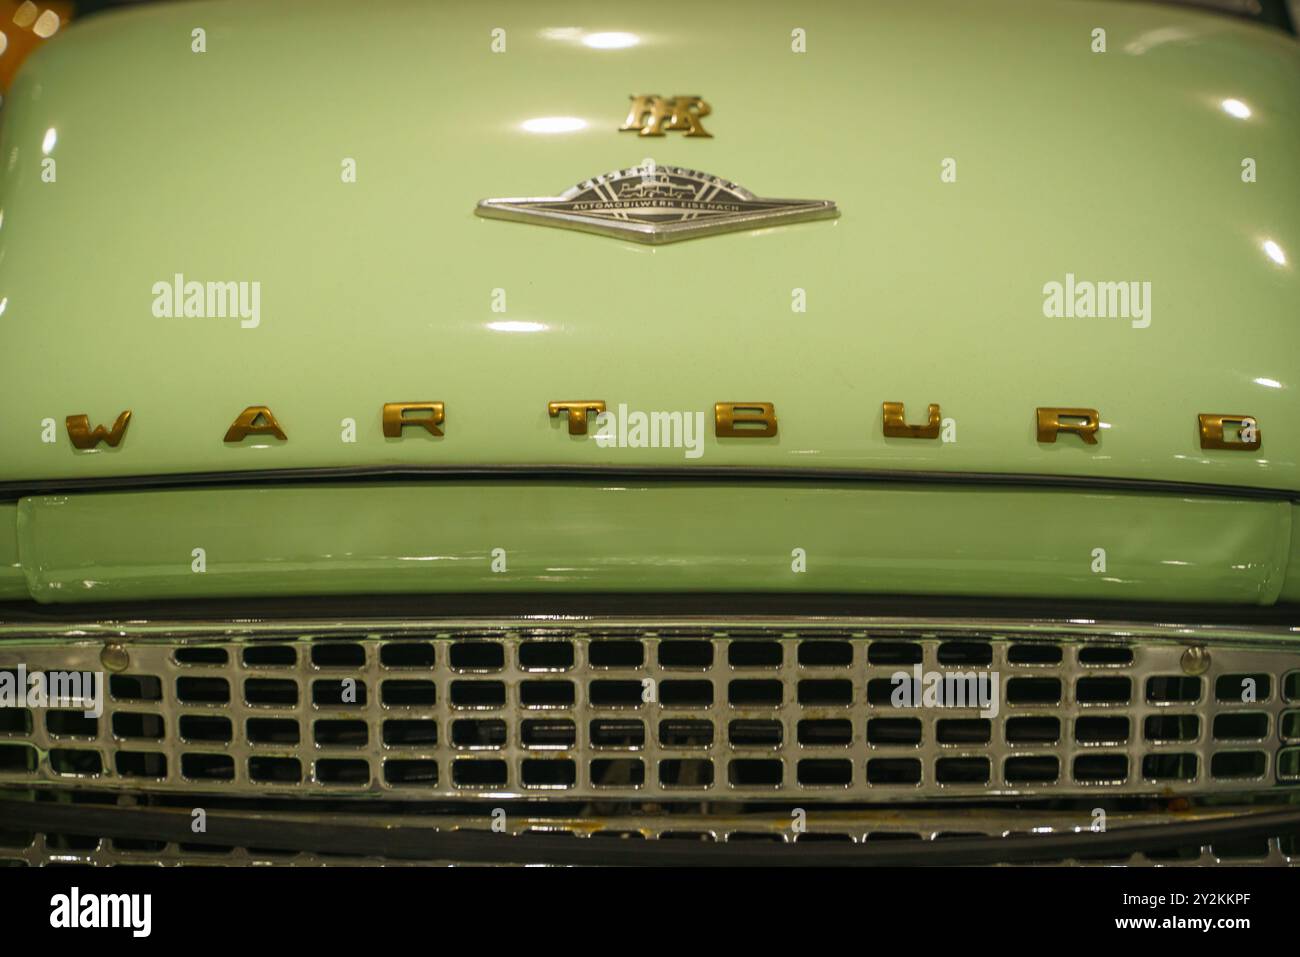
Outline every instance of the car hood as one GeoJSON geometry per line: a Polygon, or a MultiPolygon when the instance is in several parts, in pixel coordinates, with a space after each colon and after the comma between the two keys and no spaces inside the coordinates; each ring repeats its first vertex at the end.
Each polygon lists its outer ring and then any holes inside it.
{"type": "Polygon", "coordinates": [[[186,3],[90,17],[27,62],[5,106],[0,175],[0,479],[12,483],[274,470],[460,467],[729,467],[1074,476],[1300,489],[1300,292],[1294,263],[1300,254],[1300,54],[1290,37],[1221,17],[1157,6],[1079,2],[828,5],[748,4],[742,14],[688,3],[500,5],[388,3],[380,11],[316,0],[310,3],[186,3]],[[712,173],[763,195],[835,201],[838,219],[772,226],[660,245],[475,216],[482,198],[557,195],[583,179],[648,160],[712,173]],[[570,435],[548,402],[602,399],[612,411],[701,413],[708,428],[697,450],[570,435]],[[158,315],[158,288],[183,281],[259,283],[257,321],[158,315]],[[1146,319],[1045,316],[1051,282],[1149,282],[1146,319]],[[709,138],[620,132],[632,93],[702,96],[709,138]],[[771,438],[717,439],[712,430],[716,402],[772,402],[780,428],[771,438]],[[1202,412],[1255,416],[1263,442],[1256,452],[1201,449],[1196,419],[1202,412]],[[1099,442],[1036,440],[1036,407],[1094,407],[1100,414],[1099,442]],[[444,435],[383,436],[380,408],[387,402],[443,402],[444,435]],[[913,423],[935,403],[951,423],[947,441],[884,438],[881,402],[903,402],[913,423]],[[68,415],[108,425],[129,408],[131,425],[117,448],[73,449],[63,428],[68,415]],[[287,438],[222,439],[247,406],[270,407],[287,438]]]}

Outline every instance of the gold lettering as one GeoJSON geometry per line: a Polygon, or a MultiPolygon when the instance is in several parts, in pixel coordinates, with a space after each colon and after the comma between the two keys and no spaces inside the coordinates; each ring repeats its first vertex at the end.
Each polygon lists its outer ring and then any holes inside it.
{"type": "Polygon", "coordinates": [[[627,131],[638,131],[640,136],[663,136],[667,130],[684,132],[685,136],[707,138],[712,137],[700,124],[699,119],[711,114],[711,108],[701,97],[693,95],[680,95],[670,98],[644,94],[632,95],[628,114],[620,130],[627,131]]]}
{"type": "Polygon", "coordinates": [[[588,413],[601,413],[606,411],[606,403],[602,400],[584,400],[582,401],[554,401],[548,403],[548,413],[550,417],[557,417],[563,412],[568,413],[568,431],[570,435],[586,435],[588,430],[588,413]]]}
{"type": "Polygon", "coordinates": [[[231,443],[240,442],[248,435],[270,434],[283,441],[288,439],[270,409],[263,406],[247,407],[231,425],[224,438],[224,442],[231,443]]]}
{"type": "Polygon", "coordinates": [[[882,408],[884,435],[888,437],[903,438],[932,439],[939,438],[941,426],[940,406],[936,404],[928,404],[928,423],[924,425],[908,425],[905,420],[904,404],[899,402],[883,402],[882,408]]]}
{"type": "Polygon", "coordinates": [[[1198,414],[1198,420],[1201,449],[1253,451],[1261,447],[1262,435],[1253,416],[1220,414],[1198,414]],[[1234,440],[1227,439],[1225,425],[1235,425],[1238,430],[1238,437],[1234,440]]]}
{"type": "Polygon", "coordinates": [[[619,128],[623,131],[637,130],[643,136],[664,136],[661,126],[670,113],[666,107],[666,101],[657,95],[643,95],[630,95],[631,103],[624,125],[619,128]]]}
{"type": "Polygon", "coordinates": [[[131,410],[120,413],[110,431],[102,425],[98,425],[91,431],[88,415],[68,415],[65,420],[66,429],[72,445],[79,450],[89,450],[94,448],[101,442],[106,442],[109,447],[115,448],[119,446],[131,419],[131,410]]]}
{"type": "Polygon", "coordinates": [[[699,118],[710,114],[711,108],[700,96],[683,96],[679,95],[669,101],[670,117],[664,128],[668,130],[684,131],[686,137],[696,137],[708,138],[712,135],[705,131],[699,122],[699,118]]]}
{"type": "Polygon", "coordinates": [[[720,437],[770,437],[777,435],[777,420],[773,403],[763,402],[715,403],[715,436],[720,437]]]}
{"type": "Polygon", "coordinates": [[[424,403],[384,403],[382,418],[384,436],[388,438],[401,438],[403,429],[407,426],[415,426],[423,428],[431,435],[440,437],[444,434],[440,427],[445,422],[445,408],[443,402],[428,402],[424,403]],[[407,412],[425,412],[429,415],[409,418],[405,417],[407,412]]]}
{"type": "Polygon", "coordinates": [[[1041,408],[1037,408],[1037,441],[1047,443],[1055,443],[1059,433],[1064,432],[1076,434],[1088,445],[1097,445],[1096,433],[1100,424],[1099,413],[1096,409],[1076,408],[1041,408]],[[1061,421],[1068,418],[1084,420],[1080,422],[1061,421]]]}

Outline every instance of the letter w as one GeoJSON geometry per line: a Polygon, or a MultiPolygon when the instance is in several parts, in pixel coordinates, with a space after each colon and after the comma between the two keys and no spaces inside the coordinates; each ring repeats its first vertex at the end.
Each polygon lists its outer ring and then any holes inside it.
{"type": "Polygon", "coordinates": [[[116,448],[120,443],[131,420],[131,411],[127,410],[118,416],[111,430],[105,429],[104,425],[98,425],[91,431],[88,415],[74,415],[66,417],[66,428],[71,442],[76,449],[89,450],[94,448],[101,442],[106,442],[111,447],[116,448]]]}

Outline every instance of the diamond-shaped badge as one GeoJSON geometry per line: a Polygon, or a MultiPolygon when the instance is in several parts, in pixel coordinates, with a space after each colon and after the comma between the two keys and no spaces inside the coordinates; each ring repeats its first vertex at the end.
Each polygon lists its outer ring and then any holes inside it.
{"type": "Polygon", "coordinates": [[[737,184],[703,172],[679,167],[647,164],[595,176],[554,197],[496,198],[480,200],[476,209],[477,215],[580,230],[651,244],[658,244],[726,232],[836,217],[840,213],[832,200],[776,199],[757,197],[737,184]]]}

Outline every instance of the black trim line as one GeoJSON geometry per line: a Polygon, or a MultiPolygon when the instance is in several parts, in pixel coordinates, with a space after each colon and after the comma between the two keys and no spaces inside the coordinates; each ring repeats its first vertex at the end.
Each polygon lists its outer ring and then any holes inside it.
{"type": "Polygon", "coordinates": [[[0,817],[10,829],[84,833],[110,838],[258,847],[371,857],[476,863],[611,866],[850,866],[873,865],[982,865],[1115,855],[1249,838],[1272,837],[1300,830],[1300,810],[1251,812],[1218,819],[1129,826],[1098,832],[1089,831],[1055,834],[1018,833],[1000,837],[960,837],[934,841],[882,842],[845,845],[816,843],[771,844],[755,842],[712,844],[666,841],[601,841],[543,834],[506,835],[483,831],[449,831],[417,826],[296,819],[270,812],[239,816],[209,812],[204,833],[193,833],[190,813],[184,810],[56,804],[4,800],[0,817]]]}
{"type": "Polygon", "coordinates": [[[917,471],[870,469],[746,467],[738,466],[682,467],[637,467],[590,465],[517,465],[467,466],[445,465],[278,469],[8,481],[0,481],[0,502],[38,494],[123,490],[164,490],[196,487],[277,483],[317,484],[359,481],[459,480],[492,481],[528,480],[547,481],[607,479],[657,481],[862,483],[1062,488],[1090,491],[1125,491],[1251,499],[1300,501],[1300,490],[1172,481],[1026,473],[917,471]]]}

